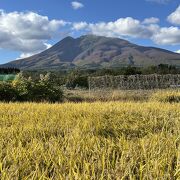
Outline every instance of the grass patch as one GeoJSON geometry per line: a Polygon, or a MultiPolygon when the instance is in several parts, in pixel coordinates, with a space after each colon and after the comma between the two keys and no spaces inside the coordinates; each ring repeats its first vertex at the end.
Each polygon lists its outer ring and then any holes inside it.
{"type": "Polygon", "coordinates": [[[151,90],[115,90],[109,89],[111,90],[102,90],[90,91],[90,92],[87,90],[66,90],[65,93],[66,101],[71,102],[84,102],[82,101],[89,102],[93,102],[100,101],[104,102],[113,101],[147,101],[149,98],[155,91],[151,90]]]}

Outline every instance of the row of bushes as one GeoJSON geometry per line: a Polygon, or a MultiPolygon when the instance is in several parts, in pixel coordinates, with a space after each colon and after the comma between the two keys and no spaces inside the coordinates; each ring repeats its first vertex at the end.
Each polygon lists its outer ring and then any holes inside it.
{"type": "Polygon", "coordinates": [[[11,82],[1,82],[0,85],[0,101],[26,101],[39,102],[46,101],[51,102],[62,101],[63,96],[63,92],[60,87],[54,85],[50,80],[50,75],[48,74],[44,75],[40,75],[39,79],[35,81],[30,78],[25,78],[21,75],[23,74],[18,74],[15,80],[11,82]]]}

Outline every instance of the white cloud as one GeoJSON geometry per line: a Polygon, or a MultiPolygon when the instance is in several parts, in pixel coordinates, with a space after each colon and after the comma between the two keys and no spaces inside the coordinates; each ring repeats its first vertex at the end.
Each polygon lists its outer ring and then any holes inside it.
{"type": "Polygon", "coordinates": [[[72,3],[71,1],[72,8],[76,10],[84,7],[85,6],[81,3],[77,1],[73,1],[72,3]]]}
{"type": "Polygon", "coordinates": [[[90,23],[84,22],[74,23],[72,29],[75,30],[79,31],[80,30],[84,30],[84,32],[96,35],[111,37],[115,37],[126,38],[126,39],[131,38],[138,38],[143,39],[141,38],[152,40],[155,44],[162,45],[180,45],[180,28],[176,27],[161,27],[157,24],[154,22],[158,22],[159,18],[148,18],[141,22],[138,20],[131,17],[126,17],[128,18],[121,18],[117,20],[112,22],[108,22],[90,23]]]}
{"type": "Polygon", "coordinates": [[[155,24],[159,22],[159,19],[155,17],[152,17],[150,18],[143,19],[145,20],[141,23],[146,24],[155,24]]]}
{"type": "Polygon", "coordinates": [[[180,4],[179,6],[173,13],[169,15],[167,19],[170,23],[180,25],[180,4]]]}
{"type": "Polygon", "coordinates": [[[160,28],[160,30],[154,34],[152,38],[155,43],[161,45],[179,45],[180,43],[180,29],[177,27],[162,27],[164,28],[160,28]]]}
{"type": "Polygon", "coordinates": [[[45,44],[47,48],[48,49],[52,47],[52,45],[48,43],[45,43],[45,44]]]}
{"type": "Polygon", "coordinates": [[[125,18],[121,18],[116,21],[112,22],[108,22],[92,23],[89,24],[85,22],[81,22],[73,24],[73,29],[79,31],[79,30],[83,30],[86,32],[97,35],[111,37],[132,38],[143,38],[152,40],[155,43],[161,45],[179,45],[180,43],[180,29],[177,27],[161,27],[158,25],[152,22],[156,20],[157,22],[157,19],[151,19],[153,18],[146,19],[146,23],[140,21],[136,19],[130,18],[132,17],[129,17],[125,18]]]}
{"type": "Polygon", "coordinates": [[[20,59],[29,57],[35,54],[31,53],[23,53],[20,55],[21,56],[17,58],[17,60],[20,59]]]}
{"type": "Polygon", "coordinates": [[[78,30],[76,31],[84,29],[88,27],[88,23],[86,22],[76,22],[78,23],[73,23],[73,28],[71,29],[78,30]]]}
{"type": "MultiPolygon", "coordinates": [[[[16,59],[26,58],[31,56],[35,54],[37,54],[41,52],[41,50],[36,50],[38,51],[35,51],[31,53],[21,53],[19,58],[16,59]]],[[[52,45],[47,43],[45,43],[43,44],[47,47],[44,49],[50,49],[48,48],[52,47],[52,45]]]]}
{"type": "Polygon", "coordinates": [[[180,50],[178,50],[174,52],[179,53],[180,53],[180,50]]]}
{"type": "Polygon", "coordinates": [[[22,52],[22,54],[33,54],[44,50],[48,47],[46,43],[47,40],[49,40],[58,32],[59,28],[65,26],[67,23],[62,20],[49,20],[47,16],[42,16],[36,13],[32,12],[15,12],[7,13],[2,10],[0,12],[0,48],[1,48],[18,51],[22,52]]]}
{"type": "Polygon", "coordinates": [[[142,24],[139,20],[131,18],[132,17],[129,17],[125,18],[121,18],[113,22],[102,22],[93,24],[93,23],[88,24],[85,22],[78,23],[74,24],[74,29],[77,30],[81,29],[81,31],[84,27],[84,30],[88,31],[93,34],[98,35],[113,37],[124,37],[143,38],[150,38],[153,34],[153,32],[157,30],[158,26],[156,25],[150,25],[146,26],[142,24]]]}
{"type": "MultiPolygon", "coordinates": [[[[48,41],[57,35],[63,36],[67,35],[67,32],[73,34],[74,31],[79,31],[79,34],[83,33],[84,34],[88,33],[98,35],[111,37],[132,38],[144,38],[152,40],[154,43],[162,45],[180,45],[180,27],[161,27],[158,25],[159,19],[154,17],[147,18],[142,22],[137,19],[131,18],[133,17],[120,18],[115,21],[107,22],[90,23],[86,22],[68,22],[61,20],[49,20],[47,16],[43,16],[33,12],[15,12],[7,13],[0,9],[0,48],[12,50],[16,51],[21,52],[21,57],[27,57],[40,52],[50,47],[52,45],[47,44],[48,41]]],[[[177,24],[177,18],[176,21],[177,24]]]]}

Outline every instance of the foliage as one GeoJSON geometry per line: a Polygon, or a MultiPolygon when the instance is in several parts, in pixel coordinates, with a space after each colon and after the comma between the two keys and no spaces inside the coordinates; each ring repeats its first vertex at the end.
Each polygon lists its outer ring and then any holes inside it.
{"type": "Polygon", "coordinates": [[[33,84],[31,87],[31,91],[32,93],[30,99],[33,99],[35,101],[43,101],[41,100],[53,102],[59,101],[63,101],[62,100],[63,93],[59,86],[54,86],[50,79],[50,74],[45,74],[47,75],[40,75],[40,78],[38,82],[34,83],[33,84]]]}
{"type": "MultiPolygon", "coordinates": [[[[109,69],[84,69],[86,70],[81,69],[63,70],[58,70],[50,71],[51,73],[50,78],[52,83],[56,84],[57,85],[66,85],[67,88],[72,89],[73,89],[77,87],[84,88],[88,88],[88,77],[92,77],[110,75],[114,76],[123,75],[131,75],[144,74],[142,75],[151,74],[180,74],[180,68],[173,66],[164,64],[160,64],[159,66],[139,67],[131,66],[119,68],[109,69]]],[[[37,80],[37,76],[38,78],[40,74],[47,74],[47,71],[38,70],[36,71],[27,71],[23,72],[23,76],[27,77],[31,76],[33,80],[37,80]]]]}
{"type": "Polygon", "coordinates": [[[180,119],[180,104],[176,103],[174,104],[154,102],[134,103],[136,102],[113,102],[105,103],[98,102],[94,103],[81,103],[77,104],[69,103],[59,104],[12,103],[8,104],[0,103],[0,140],[0,179],[79,179],[81,180],[92,179],[179,179],[180,175],[179,167],[180,147],[179,135],[180,119]]]}
{"type": "Polygon", "coordinates": [[[39,80],[35,81],[35,79],[33,82],[32,78],[24,78],[21,72],[20,74],[18,74],[15,80],[11,83],[5,83],[4,81],[0,87],[0,92],[2,92],[0,95],[0,100],[9,101],[33,101],[37,102],[46,101],[51,102],[62,101],[63,95],[63,93],[60,87],[54,85],[50,80],[50,74],[42,75],[41,74],[39,80]],[[15,94],[14,96],[12,95],[15,94]]]}
{"type": "Polygon", "coordinates": [[[125,67],[123,74],[126,75],[131,75],[142,74],[142,73],[138,68],[129,66],[126,68],[125,67]]]}
{"type": "Polygon", "coordinates": [[[0,70],[0,81],[7,81],[5,82],[13,81],[16,77],[16,73],[17,75],[20,71],[20,70],[16,68],[10,67],[5,68],[1,67],[0,70]]]}
{"type": "Polygon", "coordinates": [[[30,78],[27,79],[23,77],[24,76],[20,73],[21,74],[18,74],[16,78],[12,83],[13,86],[15,90],[16,90],[18,94],[18,98],[16,98],[20,101],[24,101],[29,99],[30,93],[31,93],[30,88],[31,87],[33,82],[32,82],[30,78]]]}
{"type": "Polygon", "coordinates": [[[80,72],[78,71],[74,71],[70,72],[67,76],[66,81],[66,87],[70,89],[73,89],[77,87],[86,88],[88,88],[88,76],[86,75],[80,75],[80,72]]]}
{"type": "Polygon", "coordinates": [[[0,82],[0,101],[8,101],[6,102],[10,101],[14,101],[16,100],[18,95],[16,90],[12,85],[12,84],[5,82],[0,82]]]}

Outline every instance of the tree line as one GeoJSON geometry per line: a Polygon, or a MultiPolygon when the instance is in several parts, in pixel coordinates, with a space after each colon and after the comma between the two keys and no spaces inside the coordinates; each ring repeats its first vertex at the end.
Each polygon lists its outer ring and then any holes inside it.
{"type": "MultiPolygon", "coordinates": [[[[0,101],[29,101],[40,102],[44,101],[53,102],[59,102],[63,100],[63,92],[61,87],[69,89],[80,88],[88,88],[89,84],[88,83],[88,78],[91,77],[101,76],[108,75],[116,76],[121,75],[127,75],[143,74],[141,75],[148,74],[180,74],[180,68],[163,64],[158,66],[142,67],[133,67],[131,66],[113,69],[88,69],[90,70],[75,69],[67,71],[54,70],[49,73],[49,71],[26,71],[22,72],[17,75],[15,80],[11,82],[0,82],[0,101]]],[[[13,72],[17,73],[20,71],[15,68],[7,68],[5,71],[5,68],[0,68],[3,72],[8,74],[13,72]]]]}
{"type": "MultiPolygon", "coordinates": [[[[109,75],[115,76],[122,75],[134,75],[138,74],[142,75],[155,74],[180,74],[180,68],[170,65],[165,64],[161,64],[157,66],[141,67],[135,67],[131,66],[119,68],[110,69],[106,68],[102,69],[85,69],[87,70],[79,69],[74,69],[65,71],[61,70],[57,70],[51,71],[50,78],[52,82],[60,86],[65,85],[67,88],[72,89],[76,87],[83,88],[88,88],[88,77],[93,77],[109,75]]],[[[36,79],[39,75],[40,74],[45,74],[50,71],[27,71],[23,72],[24,76],[27,77],[31,76],[33,78],[31,79],[36,79]]]]}
{"type": "Polygon", "coordinates": [[[8,68],[0,68],[0,74],[16,74],[20,73],[20,69],[11,67],[6,67],[8,68]]]}

